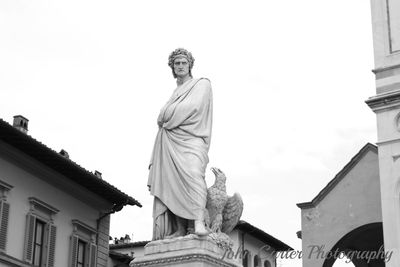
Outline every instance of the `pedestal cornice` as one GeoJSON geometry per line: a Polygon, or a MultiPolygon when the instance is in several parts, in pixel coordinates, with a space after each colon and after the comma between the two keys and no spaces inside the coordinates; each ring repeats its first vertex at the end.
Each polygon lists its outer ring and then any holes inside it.
{"type": "Polygon", "coordinates": [[[130,264],[131,267],[148,267],[181,266],[204,267],[241,267],[242,265],[238,262],[232,259],[228,259],[225,255],[227,251],[222,248],[213,240],[209,237],[199,237],[195,235],[190,235],[173,239],[153,241],[149,243],[145,246],[145,256],[134,259],[130,264]]]}

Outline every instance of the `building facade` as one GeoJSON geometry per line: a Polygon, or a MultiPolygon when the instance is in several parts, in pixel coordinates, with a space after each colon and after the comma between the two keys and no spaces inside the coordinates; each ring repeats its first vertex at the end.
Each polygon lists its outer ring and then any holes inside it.
{"type": "Polygon", "coordinates": [[[106,267],[108,263],[110,214],[119,211],[126,205],[142,206],[139,202],[102,180],[99,173],[94,174],[84,169],[72,161],[66,152],[57,153],[36,140],[27,134],[28,120],[21,116],[15,116],[13,126],[4,121],[0,120],[0,266],[10,266],[71,267],[106,267]]]}
{"type": "Polygon", "coordinates": [[[312,201],[296,204],[301,210],[301,233],[303,258],[303,266],[312,267],[331,267],[335,262],[336,258],[347,256],[346,262],[351,260],[355,267],[374,266],[385,266],[386,256],[383,250],[382,214],[379,171],[378,148],[371,144],[366,144],[350,161],[321,191],[312,201]],[[366,253],[371,256],[367,260],[366,253]]]}

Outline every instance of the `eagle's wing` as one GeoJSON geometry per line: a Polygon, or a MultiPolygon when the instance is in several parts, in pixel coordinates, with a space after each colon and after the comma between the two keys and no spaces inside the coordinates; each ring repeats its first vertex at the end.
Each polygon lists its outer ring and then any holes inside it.
{"type": "Polygon", "coordinates": [[[223,211],[223,221],[221,229],[221,231],[227,234],[231,232],[238,222],[242,214],[243,208],[243,202],[241,197],[240,194],[236,193],[231,197],[229,197],[223,211]]]}

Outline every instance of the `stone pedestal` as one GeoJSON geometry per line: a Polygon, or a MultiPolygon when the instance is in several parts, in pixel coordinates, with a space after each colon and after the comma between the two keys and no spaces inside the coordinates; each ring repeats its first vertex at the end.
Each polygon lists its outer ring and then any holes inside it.
{"type": "Polygon", "coordinates": [[[154,266],[177,266],[200,267],[212,267],[216,266],[231,267],[243,267],[239,262],[223,257],[226,251],[222,248],[218,246],[216,242],[209,237],[199,237],[195,235],[189,235],[187,236],[171,239],[154,241],[149,243],[145,246],[145,256],[134,259],[130,264],[131,267],[154,266]]]}

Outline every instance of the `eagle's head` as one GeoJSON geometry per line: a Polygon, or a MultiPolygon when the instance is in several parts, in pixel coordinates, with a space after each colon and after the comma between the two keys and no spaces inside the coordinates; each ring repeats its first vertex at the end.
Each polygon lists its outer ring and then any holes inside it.
{"type": "Polygon", "coordinates": [[[212,167],[211,170],[214,173],[216,180],[217,181],[225,183],[226,181],[226,177],[224,173],[219,169],[215,167],[212,167]]]}

